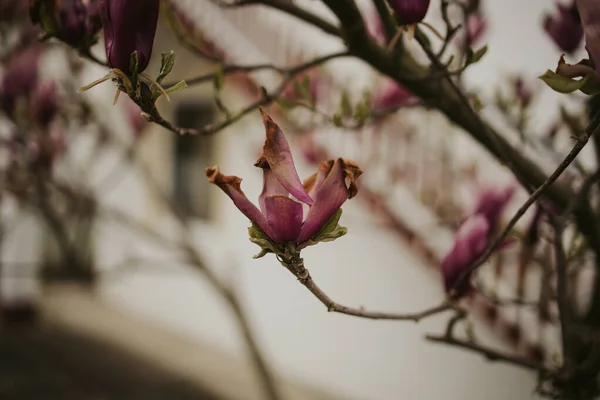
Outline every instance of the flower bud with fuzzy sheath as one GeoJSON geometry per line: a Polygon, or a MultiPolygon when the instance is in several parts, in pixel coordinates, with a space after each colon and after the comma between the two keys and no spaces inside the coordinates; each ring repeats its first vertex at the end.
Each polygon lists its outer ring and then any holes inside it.
{"type": "Polygon", "coordinates": [[[557,14],[553,15],[547,15],[544,20],[544,29],[561,51],[570,54],[576,51],[580,45],[583,38],[583,30],[578,10],[576,5],[566,6],[561,4],[557,4],[558,10],[557,14]]]}
{"type": "Polygon", "coordinates": [[[241,188],[241,177],[223,175],[216,166],[205,170],[210,182],[220,187],[233,201],[236,207],[258,227],[275,244],[293,243],[298,244],[309,241],[323,228],[338,211],[345,201],[355,196],[358,190],[355,181],[363,172],[354,161],[341,158],[321,162],[317,172],[302,182],[297,173],[289,145],[282,131],[266,113],[261,109],[267,136],[262,155],[254,165],[263,170],[263,190],[259,197],[259,208],[249,201],[241,188]],[[307,214],[303,211],[303,203],[309,206],[307,214]]]}
{"type": "Polygon", "coordinates": [[[109,67],[118,69],[130,75],[130,61],[132,53],[137,51],[138,59],[138,73],[144,71],[148,66],[152,53],[152,49],[157,26],[160,6],[160,0],[99,0],[100,14],[104,31],[106,53],[109,67]]]}
{"type": "Polygon", "coordinates": [[[389,5],[395,12],[403,24],[408,25],[415,24],[423,20],[429,8],[430,0],[388,0],[389,5]]]}

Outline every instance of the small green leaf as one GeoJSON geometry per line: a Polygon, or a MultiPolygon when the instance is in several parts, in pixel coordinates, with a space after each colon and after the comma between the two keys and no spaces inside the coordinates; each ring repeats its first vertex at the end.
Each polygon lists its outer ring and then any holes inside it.
{"type": "Polygon", "coordinates": [[[175,51],[171,51],[166,53],[161,53],[161,66],[159,74],[157,78],[156,77],[156,82],[160,84],[167,75],[171,72],[174,65],[175,59],[175,51]]]}
{"type": "Polygon", "coordinates": [[[341,116],[346,117],[350,117],[353,113],[353,109],[348,92],[345,89],[342,93],[340,100],[340,110],[341,116]]]}
{"type": "Polygon", "coordinates": [[[343,236],[347,233],[347,228],[338,225],[338,226],[331,231],[318,236],[316,236],[312,239],[311,240],[315,242],[330,242],[335,240],[343,236]]]}
{"type": "Polygon", "coordinates": [[[342,117],[340,114],[334,114],[332,120],[333,124],[337,127],[342,127],[343,118],[342,117]]]}
{"type": "Polygon", "coordinates": [[[224,85],[224,75],[222,65],[218,64],[213,80],[213,84],[214,88],[217,93],[221,91],[223,89],[224,85]]]}
{"type": "Polygon", "coordinates": [[[253,222],[252,225],[248,228],[248,232],[250,237],[250,241],[256,244],[261,248],[261,252],[253,258],[258,258],[262,257],[268,253],[279,253],[280,249],[278,248],[277,244],[273,243],[269,237],[253,222]]]}
{"type": "Polygon", "coordinates": [[[268,254],[273,252],[269,249],[267,249],[263,248],[259,253],[253,256],[253,259],[256,259],[264,257],[267,253],[268,254]]]}
{"type": "Polygon", "coordinates": [[[137,80],[139,68],[139,59],[137,50],[130,54],[129,71],[130,75],[131,73],[133,87],[136,87],[137,80]]]}
{"type": "Polygon", "coordinates": [[[582,88],[585,84],[585,80],[588,77],[578,80],[577,80],[560,75],[550,70],[548,70],[542,75],[538,77],[543,81],[552,89],[560,93],[571,93],[582,88]]]}
{"type": "Polygon", "coordinates": [[[166,92],[170,94],[173,93],[177,92],[184,89],[188,87],[187,82],[186,84],[185,80],[182,80],[180,81],[174,85],[166,89],[166,92]]]}
{"type": "Polygon", "coordinates": [[[470,47],[467,51],[467,65],[472,64],[474,64],[480,61],[487,52],[488,48],[487,45],[474,52],[470,47]]]}
{"type": "Polygon", "coordinates": [[[338,223],[341,217],[342,213],[342,209],[341,208],[337,210],[323,226],[314,236],[313,234],[313,240],[317,241],[317,238],[328,234],[335,230],[338,226],[338,223]]]}
{"type": "Polygon", "coordinates": [[[255,223],[251,223],[253,224],[248,228],[248,231],[250,238],[257,239],[266,240],[270,240],[270,238],[255,223]]]}
{"type": "Polygon", "coordinates": [[[370,107],[368,107],[363,101],[356,106],[354,113],[354,119],[360,124],[364,124],[364,123],[369,117],[371,113],[370,107]]]}
{"type": "Polygon", "coordinates": [[[280,98],[275,102],[283,108],[287,110],[290,110],[298,106],[298,103],[291,100],[286,99],[282,98],[280,98]]]}

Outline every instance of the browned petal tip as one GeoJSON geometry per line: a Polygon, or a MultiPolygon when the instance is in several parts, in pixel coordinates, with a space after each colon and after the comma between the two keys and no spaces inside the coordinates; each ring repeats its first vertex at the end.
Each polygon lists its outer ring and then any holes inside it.
{"type": "Polygon", "coordinates": [[[355,161],[348,159],[340,158],[344,170],[345,182],[348,188],[348,198],[351,199],[357,194],[358,190],[358,186],[356,185],[356,181],[360,176],[363,172],[362,170],[355,161]]]}
{"type": "Polygon", "coordinates": [[[216,175],[220,174],[219,169],[217,165],[214,166],[205,168],[205,173],[210,183],[215,183],[215,181],[216,175]]]}
{"type": "Polygon", "coordinates": [[[232,187],[242,193],[240,186],[241,186],[242,179],[236,176],[227,176],[220,172],[218,166],[214,166],[206,169],[205,168],[205,172],[209,182],[215,184],[219,186],[228,185],[232,187]]]}
{"type": "Polygon", "coordinates": [[[257,167],[265,169],[270,168],[270,167],[266,159],[263,154],[254,164],[254,166],[257,167]]]}
{"type": "Polygon", "coordinates": [[[265,110],[261,107],[259,107],[263,120],[264,125],[267,131],[267,136],[271,131],[271,133],[279,129],[278,125],[275,123],[265,110]]]}

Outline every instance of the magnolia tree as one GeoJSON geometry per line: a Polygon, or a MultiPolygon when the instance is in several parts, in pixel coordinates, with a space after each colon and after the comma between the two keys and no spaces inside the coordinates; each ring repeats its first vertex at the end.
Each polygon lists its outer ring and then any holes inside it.
{"type": "MultiPolygon", "coordinates": [[[[485,56],[487,48],[480,43],[487,23],[479,0],[441,0],[441,24],[433,25],[423,21],[430,10],[430,0],[372,0],[374,14],[365,14],[354,0],[320,0],[335,17],[334,23],[306,2],[283,0],[205,0],[225,10],[256,5],[268,7],[298,19],[343,43],[344,50],[285,66],[271,64],[239,65],[231,62],[227,50],[206,40],[174,1],[143,0],[0,0],[0,28],[3,70],[1,83],[0,104],[6,127],[2,142],[9,155],[3,170],[3,198],[16,198],[22,208],[33,208],[51,230],[61,250],[62,262],[42,275],[46,280],[62,278],[94,282],[93,258],[83,254],[77,240],[87,236],[71,232],[83,217],[88,234],[99,215],[109,215],[156,241],[174,246],[213,284],[238,319],[269,398],[282,398],[257,348],[236,294],[218,278],[188,238],[189,221],[160,189],[135,154],[145,126],[150,122],[178,135],[213,135],[253,112],[262,114],[266,135],[262,153],[254,165],[263,171],[263,188],[256,205],[244,194],[239,177],[222,174],[217,166],[207,166],[206,175],[250,221],[249,239],[260,248],[256,257],[274,257],[330,311],[358,318],[417,321],[442,313],[451,313],[445,333],[427,338],[476,352],[492,360],[507,362],[539,373],[538,393],[555,398],[590,399],[600,394],[600,273],[593,272],[591,296],[583,308],[578,302],[576,280],[582,267],[600,268],[600,222],[597,192],[598,166],[585,166],[576,158],[590,140],[600,158],[598,94],[600,90],[600,7],[592,0],[582,0],[558,5],[555,14],[547,16],[542,28],[562,53],[571,55],[584,44],[589,57],[572,64],[557,56],[557,64],[538,76],[549,88],[574,98],[578,112],[547,113],[554,127],[546,136],[544,154],[560,155],[555,138],[567,130],[572,150],[555,163],[550,173],[493,127],[479,112],[487,105],[463,84],[463,73],[485,56]],[[388,313],[350,307],[334,301],[314,281],[301,255],[305,247],[342,239],[348,230],[340,224],[343,204],[359,193],[360,177],[367,168],[348,158],[329,159],[323,150],[311,145],[303,154],[318,165],[317,172],[301,181],[286,136],[276,120],[285,120],[305,132],[318,116],[318,123],[355,131],[381,126],[399,110],[411,107],[441,113],[513,173],[516,185],[483,191],[466,217],[458,209],[445,210],[455,230],[454,245],[438,264],[447,300],[412,313],[388,313]],[[100,207],[92,189],[71,184],[56,169],[69,150],[74,133],[85,128],[100,138],[98,147],[117,149],[125,155],[124,161],[140,171],[179,223],[184,239],[176,243],[164,233],[150,229],[124,213],[100,207]],[[484,295],[494,307],[512,306],[534,308],[540,324],[554,325],[560,332],[560,346],[552,349],[535,348],[526,355],[506,353],[478,344],[471,335],[459,336],[454,329],[469,318],[470,302],[484,295]],[[224,116],[214,124],[193,128],[181,127],[161,115],[157,103],[192,85],[213,82],[216,93],[229,77],[256,88],[256,100],[232,113],[215,92],[215,101],[224,116]],[[175,63],[175,52],[163,52],[159,73],[148,72],[160,12],[165,13],[179,39],[199,57],[214,64],[214,72],[171,84],[164,83],[175,63]],[[79,93],[101,84],[115,86],[114,105],[126,108],[136,138],[124,144],[106,132],[101,115],[89,113],[92,107],[79,93]],[[358,98],[332,84],[323,67],[331,60],[344,57],[361,60],[384,78],[383,84],[358,98]],[[478,283],[479,271],[489,267],[486,261],[508,249],[519,253],[519,272],[513,297],[502,299],[488,292],[478,283]],[[39,60],[48,52],[58,48],[67,61],[67,79],[43,79],[39,60]],[[73,88],[69,78],[79,73],[85,61],[105,66],[107,74],[81,88],[73,88]],[[534,301],[523,298],[525,269],[539,268],[540,297],[534,301]],[[273,91],[259,86],[252,73],[266,69],[281,75],[280,83],[273,91]],[[517,189],[529,193],[528,199],[506,223],[502,218],[517,189]],[[95,56],[92,50],[103,30],[105,56],[95,56]],[[308,112],[310,123],[291,115],[299,108],[308,112]],[[531,207],[534,211],[525,224],[519,222],[531,207]]],[[[535,139],[527,134],[527,114],[534,94],[525,76],[507,82],[512,95],[495,99],[503,117],[520,132],[523,144],[535,139]]]]}

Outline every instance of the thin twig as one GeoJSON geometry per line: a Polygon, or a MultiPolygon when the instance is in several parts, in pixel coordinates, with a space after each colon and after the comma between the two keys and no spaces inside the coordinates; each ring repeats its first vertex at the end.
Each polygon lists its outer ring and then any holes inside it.
{"type": "Polygon", "coordinates": [[[177,126],[164,118],[156,108],[149,110],[145,110],[150,120],[175,133],[183,135],[187,134],[194,135],[208,135],[216,133],[238,121],[259,107],[268,105],[277,99],[283,92],[290,83],[298,74],[336,58],[344,57],[350,54],[346,51],[341,51],[316,58],[304,63],[280,70],[285,76],[275,90],[268,92],[264,89],[261,97],[244,108],[221,122],[198,129],[184,128],[177,126]]]}
{"type": "Polygon", "coordinates": [[[407,320],[417,322],[425,318],[451,310],[457,310],[456,306],[451,300],[447,300],[438,305],[419,312],[409,313],[393,313],[372,311],[368,311],[363,308],[356,308],[343,305],[336,302],[332,299],[321,289],[317,285],[312,278],[309,272],[304,266],[303,260],[297,253],[285,258],[280,256],[280,261],[319,301],[326,306],[329,312],[335,312],[362,318],[380,320],[407,320]]]}
{"type": "Polygon", "coordinates": [[[517,366],[531,370],[542,372],[547,371],[546,367],[529,359],[521,357],[508,355],[489,347],[483,346],[467,341],[458,339],[444,335],[427,335],[426,339],[430,341],[458,347],[482,354],[487,360],[492,361],[504,362],[512,365],[517,366]]]}
{"type": "Polygon", "coordinates": [[[298,6],[291,1],[281,0],[235,0],[231,1],[217,0],[209,0],[213,3],[225,8],[230,8],[247,6],[252,5],[263,5],[282,11],[310,24],[333,36],[341,37],[341,30],[321,17],[298,6]]]}

